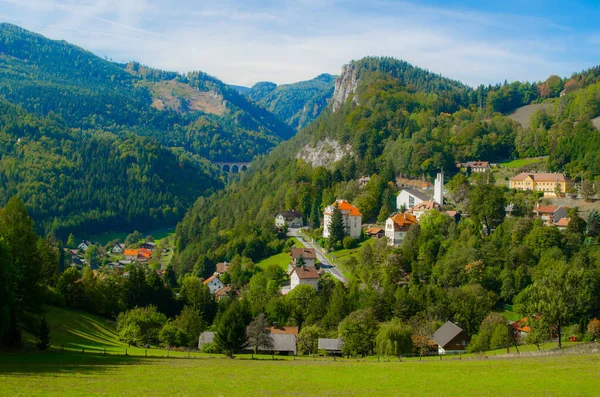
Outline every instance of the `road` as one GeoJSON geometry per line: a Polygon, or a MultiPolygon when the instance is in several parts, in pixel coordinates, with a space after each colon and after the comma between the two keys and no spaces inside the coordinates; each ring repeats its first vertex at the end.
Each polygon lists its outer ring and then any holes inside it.
{"type": "Polygon", "coordinates": [[[307,247],[315,249],[317,258],[321,264],[321,268],[328,273],[343,283],[347,283],[348,280],[344,277],[343,273],[323,254],[323,249],[316,244],[310,241],[300,234],[300,228],[291,228],[287,230],[289,235],[296,238],[303,244],[307,247]]]}

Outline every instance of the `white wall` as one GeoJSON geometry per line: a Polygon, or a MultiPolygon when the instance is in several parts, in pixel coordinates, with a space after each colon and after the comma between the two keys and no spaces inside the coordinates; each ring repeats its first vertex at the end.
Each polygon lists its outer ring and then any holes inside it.
{"type": "Polygon", "coordinates": [[[405,209],[409,209],[418,204],[424,201],[421,199],[411,194],[407,191],[406,190],[402,190],[396,199],[396,205],[399,211],[403,205],[405,209]]]}

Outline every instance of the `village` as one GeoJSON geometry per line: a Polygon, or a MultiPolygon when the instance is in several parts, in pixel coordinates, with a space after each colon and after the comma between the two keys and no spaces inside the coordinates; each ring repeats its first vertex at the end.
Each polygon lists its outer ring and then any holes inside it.
{"type": "MultiPolygon", "coordinates": [[[[398,194],[395,200],[398,211],[391,214],[383,224],[364,224],[360,209],[341,197],[324,209],[320,242],[331,237],[336,211],[343,221],[343,233],[346,238],[362,241],[366,239],[385,239],[388,247],[400,247],[412,226],[418,224],[429,211],[442,212],[457,223],[470,214],[461,212],[445,202],[445,175],[441,172],[436,175],[432,190],[429,182],[400,184],[398,194]]],[[[287,231],[288,235],[298,237],[304,246],[291,248],[287,268],[288,284],[282,286],[281,293],[285,295],[302,284],[318,289],[320,277],[330,273],[344,283],[346,278],[331,271],[337,266],[327,257],[327,247],[311,237],[307,231],[302,213],[294,209],[278,211],[274,216],[275,228],[287,231]]],[[[565,232],[569,224],[568,207],[552,204],[551,200],[571,195],[573,199],[578,199],[574,184],[561,173],[534,172],[522,172],[507,180],[507,187],[512,190],[534,193],[539,200],[532,209],[532,217],[565,232]]],[[[440,355],[465,353],[470,340],[469,335],[455,323],[448,321],[436,330],[429,341],[431,350],[440,355]]],[[[267,348],[257,348],[265,352],[296,356],[298,344],[304,343],[298,338],[298,328],[274,324],[267,330],[274,343],[267,348]]],[[[218,300],[232,291],[230,286],[224,284],[221,279],[228,269],[228,263],[218,263],[214,275],[204,281],[218,300]]],[[[523,318],[509,323],[509,334],[512,334],[511,343],[518,343],[530,333],[529,318],[523,318]]],[[[344,341],[338,338],[318,338],[319,353],[329,355],[341,355],[344,341]]],[[[483,175],[490,173],[491,167],[490,162],[476,161],[456,165],[461,171],[483,175]]],[[[215,333],[208,330],[200,335],[198,348],[203,351],[210,351],[215,333]]],[[[514,205],[510,202],[504,209],[506,218],[513,216],[514,205]]],[[[359,182],[364,186],[369,182],[370,177],[362,177],[359,182]]],[[[491,233],[482,225],[481,234],[491,233]]],[[[251,351],[255,347],[249,346],[246,350],[251,351]]]]}

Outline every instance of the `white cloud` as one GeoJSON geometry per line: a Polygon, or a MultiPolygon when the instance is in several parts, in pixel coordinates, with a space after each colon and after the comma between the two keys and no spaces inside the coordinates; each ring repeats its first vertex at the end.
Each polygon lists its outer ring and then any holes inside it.
{"type": "MultiPolygon", "coordinates": [[[[179,71],[202,70],[232,84],[251,85],[258,81],[269,80],[282,84],[310,78],[324,72],[337,74],[344,63],[370,55],[393,56],[472,85],[509,80],[540,80],[553,73],[566,75],[591,65],[571,47],[574,37],[563,34],[570,29],[543,18],[504,14],[493,14],[470,10],[442,8],[407,2],[383,1],[374,2],[356,1],[315,0],[266,2],[260,1],[222,0],[216,8],[214,2],[188,0],[176,5],[165,0],[110,0],[82,1],[0,0],[0,7],[4,2],[12,12],[0,11],[53,38],[64,39],[118,61],[138,60],[150,66],[179,71]]],[[[584,54],[592,60],[600,55],[598,48],[584,54]]]]}

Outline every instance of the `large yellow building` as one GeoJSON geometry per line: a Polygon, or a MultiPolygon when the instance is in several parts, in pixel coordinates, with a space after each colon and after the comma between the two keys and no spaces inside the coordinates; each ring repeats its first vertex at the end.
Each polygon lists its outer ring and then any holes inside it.
{"type": "Polygon", "coordinates": [[[510,179],[510,188],[520,190],[524,190],[539,191],[543,192],[545,196],[550,196],[555,197],[557,185],[559,186],[561,194],[565,194],[572,185],[572,181],[568,180],[563,174],[557,173],[522,173],[510,179]]]}

